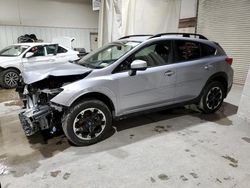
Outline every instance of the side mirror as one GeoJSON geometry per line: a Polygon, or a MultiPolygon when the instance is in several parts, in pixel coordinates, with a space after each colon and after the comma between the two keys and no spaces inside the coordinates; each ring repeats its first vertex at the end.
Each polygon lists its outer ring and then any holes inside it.
{"type": "Polygon", "coordinates": [[[142,60],[134,60],[131,64],[131,70],[129,71],[129,75],[132,76],[136,75],[136,71],[143,71],[147,69],[147,62],[142,60]]]}
{"type": "Polygon", "coordinates": [[[27,52],[25,55],[26,58],[29,58],[35,55],[34,54],[33,52],[27,52]]]}

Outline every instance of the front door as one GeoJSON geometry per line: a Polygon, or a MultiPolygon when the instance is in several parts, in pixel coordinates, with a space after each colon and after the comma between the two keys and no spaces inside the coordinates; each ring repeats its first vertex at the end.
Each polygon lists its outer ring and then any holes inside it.
{"type": "Polygon", "coordinates": [[[45,66],[49,67],[51,64],[56,62],[56,57],[57,45],[38,45],[40,46],[35,46],[31,48],[28,52],[31,52],[35,54],[31,57],[27,58],[26,59],[24,54],[23,62],[24,68],[31,67],[37,68],[38,69],[45,66]]]}
{"type": "Polygon", "coordinates": [[[175,71],[174,64],[171,64],[172,58],[171,41],[165,41],[167,42],[155,43],[143,48],[137,52],[117,67],[116,72],[112,75],[117,87],[118,87],[119,99],[118,98],[119,106],[118,115],[122,115],[161,106],[171,103],[174,96],[175,90],[175,86],[176,76],[175,71]],[[136,75],[132,76],[129,76],[128,71],[130,68],[131,61],[138,59],[146,61],[149,67],[144,71],[137,71],[136,75]]]}

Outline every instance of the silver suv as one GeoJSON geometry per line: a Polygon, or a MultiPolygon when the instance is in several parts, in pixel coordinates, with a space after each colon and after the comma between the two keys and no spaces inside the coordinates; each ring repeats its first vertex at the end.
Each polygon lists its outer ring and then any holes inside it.
{"type": "Polygon", "coordinates": [[[231,88],[233,79],[232,60],[217,43],[210,41],[203,35],[182,33],[165,33],[152,36],[148,35],[139,35],[127,36],[108,44],[86,56],[77,63],[64,62],[59,65],[47,67],[42,65],[25,70],[22,74],[22,81],[17,89],[26,107],[19,115],[22,126],[26,135],[29,136],[41,130],[48,130],[52,132],[61,127],[70,142],[80,146],[93,144],[105,138],[112,126],[112,120],[138,113],[170,107],[191,104],[195,104],[205,113],[213,113],[219,109],[231,88]]]}

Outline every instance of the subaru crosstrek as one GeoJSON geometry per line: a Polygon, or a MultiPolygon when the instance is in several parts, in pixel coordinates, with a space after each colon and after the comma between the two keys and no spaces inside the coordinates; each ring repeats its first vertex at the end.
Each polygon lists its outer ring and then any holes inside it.
{"type": "Polygon", "coordinates": [[[26,108],[18,115],[25,133],[28,137],[39,131],[48,130],[52,131],[61,126],[70,143],[81,146],[93,144],[105,138],[112,127],[112,120],[122,118],[134,114],[170,107],[191,104],[196,104],[199,109],[205,113],[213,113],[219,109],[232,86],[233,77],[232,62],[218,43],[210,41],[203,35],[182,33],[165,33],[152,36],[148,35],[139,35],[127,36],[110,43],[86,56],[77,63],[63,63],[49,66],[31,67],[22,73],[22,80],[17,88],[26,108]]]}

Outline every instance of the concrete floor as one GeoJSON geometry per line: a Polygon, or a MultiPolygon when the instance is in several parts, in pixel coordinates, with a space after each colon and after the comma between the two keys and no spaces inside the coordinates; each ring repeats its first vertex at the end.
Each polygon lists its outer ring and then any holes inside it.
{"type": "Polygon", "coordinates": [[[176,109],[155,113],[115,122],[117,131],[109,138],[100,143],[87,147],[78,147],[70,146],[63,135],[57,136],[45,141],[40,134],[28,141],[24,134],[19,123],[17,115],[20,108],[15,92],[11,90],[0,90],[0,180],[2,188],[33,187],[39,188],[60,187],[109,187],[144,187],[192,187],[226,187],[250,188],[250,126],[242,122],[236,115],[242,88],[235,85],[219,112],[211,115],[205,115],[189,109],[176,109]],[[10,102],[2,102],[8,100],[10,102]]]}

